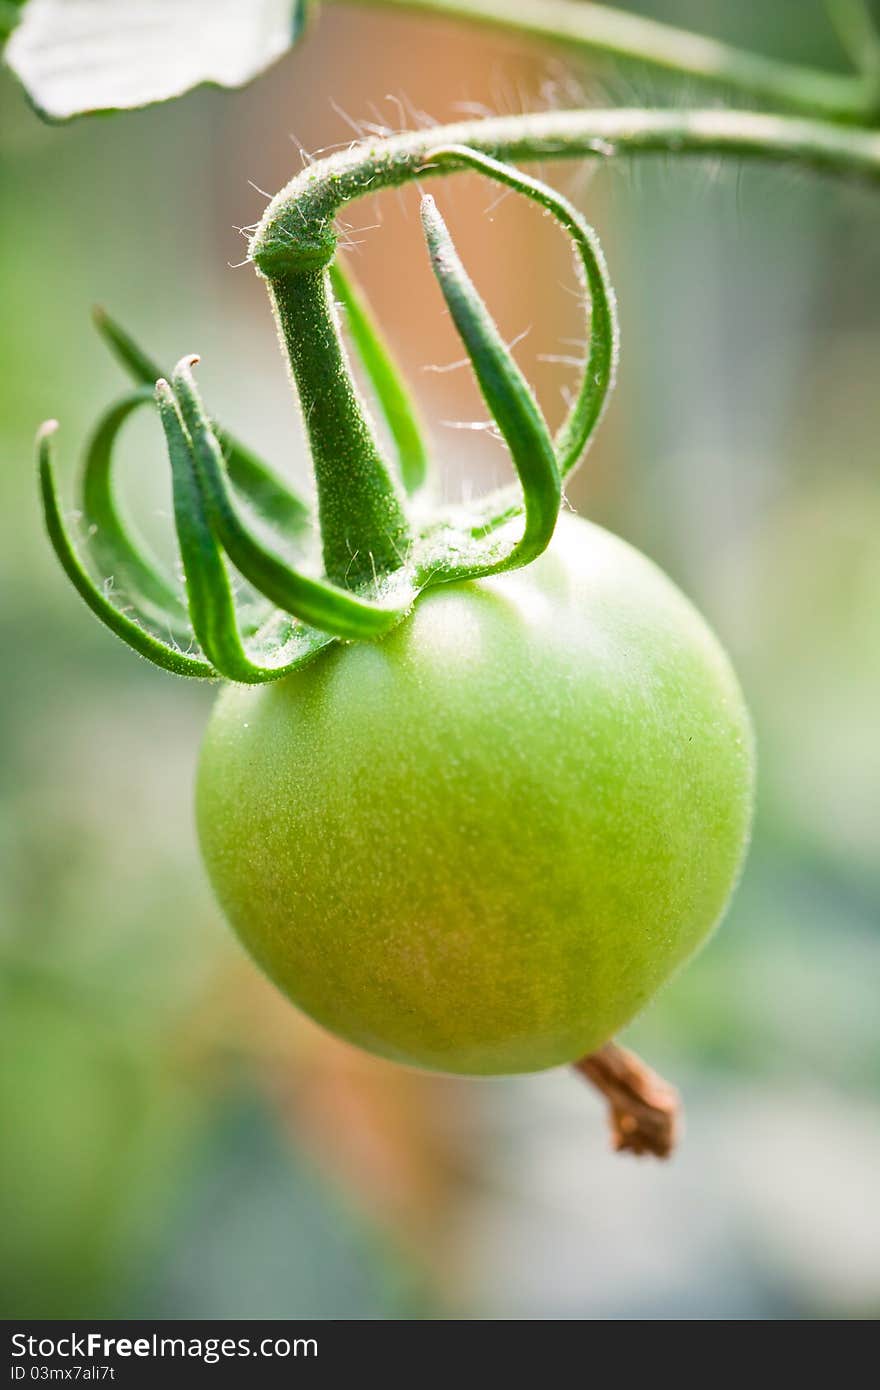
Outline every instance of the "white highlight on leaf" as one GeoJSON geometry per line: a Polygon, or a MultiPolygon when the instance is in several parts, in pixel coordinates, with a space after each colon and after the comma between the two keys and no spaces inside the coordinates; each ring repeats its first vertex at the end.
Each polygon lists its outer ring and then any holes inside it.
{"type": "Polygon", "coordinates": [[[294,35],[292,0],[155,0],[125,3],[121,0],[30,0],[6,48],[5,58],[39,109],[52,119],[64,120],[89,111],[136,108],[177,96],[204,82],[229,87],[240,87],[288,51],[294,35]]]}

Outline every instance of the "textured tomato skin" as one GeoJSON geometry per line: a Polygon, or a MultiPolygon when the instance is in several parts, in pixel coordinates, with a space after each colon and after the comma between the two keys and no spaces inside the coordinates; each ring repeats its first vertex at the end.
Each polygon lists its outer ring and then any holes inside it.
{"type": "Polygon", "coordinates": [[[320,1024],[368,1050],[413,1065],[469,1075],[540,1070],[590,1053],[629,1021],[719,922],[740,868],[749,833],[753,788],[753,744],[748,714],[727,657],[692,605],[652,563],[619,539],[580,519],[563,515],[549,551],[525,570],[429,591],[409,619],[381,642],[334,647],[291,678],[261,687],[227,687],[218,699],[204,742],[197,787],[197,817],[204,858],[218,898],[244,944],[275,983],[320,1024]]]}

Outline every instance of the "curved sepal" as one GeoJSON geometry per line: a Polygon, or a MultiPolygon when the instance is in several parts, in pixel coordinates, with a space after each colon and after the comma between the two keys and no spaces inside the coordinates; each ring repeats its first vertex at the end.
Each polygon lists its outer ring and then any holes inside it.
{"type": "MultiPolygon", "coordinates": [[[[214,428],[225,456],[230,479],[260,517],[290,538],[309,532],[311,527],[311,510],[308,504],[290,489],[245,445],[230,433],[215,424],[214,428]]],[[[100,334],[135,382],[153,389],[158,379],[167,375],[135,342],[127,332],[100,307],[93,311],[94,322],[100,334]]]]}
{"type": "Polygon", "coordinates": [[[422,486],[426,478],[428,458],[423,432],[408,390],[386,343],[374,320],[368,303],[354,281],[336,260],[329,267],[333,292],[344,309],[349,333],[374,391],[395,446],[401,479],[407,493],[412,494],[422,486]]]}
{"type": "Polygon", "coordinates": [[[379,637],[402,620],[410,609],[416,590],[402,577],[388,581],[393,599],[374,601],[296,571],[254,537],[241,516],[225,480],[222,451],[205,412],[191,370],[198,358],[186,357],[178,364],[171,381],[184,427],[188,433],[210,525],[233,564],[257,590],[288,613],[335,636],[354,640],[379,637]]]}
{"type": "Polygon", "coordinates": [[[154,391],[143,387],[119,400],[101,418],[86,450],[80,490],[88,546],[99,572],[110,576],[135,601],[141,617],[163,629],[167,627],[178,639],[190,637],[185,604],[181,595],[160,573],[156,563],[134,537],[118,509],[113,482],[114,447],[120,430],[133,413],[144,404],[155,406],[154,391]]]}
{"type": "Polygon", "coordinates": [[[52,420],[42,427],[37,437],[37,448],[40,488],[47,531],[56,554],[69,579],[93,613],[112,631],[137,652],[158,666],[179,675],[215,679],[219,673],[208,662],[188,654],[162,641],[147,631],[113,604],[95,584],[80,560],[63,520],[52,464],[51,439],[58,425],[52,420]]]}
{"type": "Polygon", "coordinates": [[[191,441],[180,415],[170,383],[160,378],[155,389],[171,463],[175,521],[186,582],[189,613],[195,637],[212,666],[228,680],[251,684],[266,683],[288,674],[334,639],[333,635],[308,629],[288,630],[276,644],[263,639],[265,661],[254,661],[247,652],[239,628],[231,579],[209,519],[208,512],[191,441]]]}
{"type": "Polygon", "coordinates": [[[561,481],[552,438],[531,389],[504,342],[483,301],[466,273],[432,197],[426,195],[422,201],[421,214],[434,272],[470,360],[483,395],[509,449],[522,488],[525,518],[523,534],[502,557],[470,571],[472,575],[519,567],[536,558],[551,541],[561,502],[561,481]]]}
{"type": "Polygon", "coordinates": [[[431,151],[429,162],[471,167],[492,179],[523,194],[550,213],[573,240],[587,294],[589,333],[589,347],[580,387],[568,414],[555,438],[558,467],[563,479],[580,462],[587,444],[600,420],[614,384],[619,353],[619,334],[615,296],[597,234],[572,204],[553,189],[512,166],[466,146],[450,145],[431,151]]]}

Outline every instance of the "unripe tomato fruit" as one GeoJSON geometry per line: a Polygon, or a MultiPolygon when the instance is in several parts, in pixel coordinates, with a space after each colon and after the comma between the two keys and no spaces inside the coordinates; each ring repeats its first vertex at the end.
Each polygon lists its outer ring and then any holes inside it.
{"type": "Polygon", "coordinates": [[[625,1025],[719,922],[744,856],[752,808],[753,746],[749,718],[735,677],[720,644],[688,601],[650,561],[619,539],[582,520],[563,514],[549,550],[527,569],[426,592],[410,617],[381,642],[334,646],[296,674],[270,685],[227,687],[220,696],[207,732],[198,776],[197,817],[206,866],[221,903],[248,950],[277,985],[320,1024],[365,1049],[401,1062],[449,1072],[486,1075],[541,1070],[591,1053],[625,1025]]]}

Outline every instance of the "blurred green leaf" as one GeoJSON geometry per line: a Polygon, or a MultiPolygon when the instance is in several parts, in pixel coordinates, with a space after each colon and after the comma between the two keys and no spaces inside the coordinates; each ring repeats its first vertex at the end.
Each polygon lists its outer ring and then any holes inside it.
{"type": "Polygon", "coordinates": [[[404,1319],[431,1316],[435,1310],[423,1271],[402,1256],[367,1217],[350,1207],[288,1138],[278,1120],[259,1096],[244,1089],[223,1096],[189,1167],[180,1165],[178,1195],[158,1233],[162,1243],[122,1315],[182,1318],[239,1318],[404,1319]]]}
{"type": "Polygon", "coordinates": [[[18,23],[21,9],[26,0],[0,0],[0,39],[5,38],[18,23]]]}
{"type": "Polygon", "coordinates": [[[4,1318],[74,1318],[99,1315],[112,1316],[123,1296],[130,1275],[151,1252],[156,1226],[173,1193],[165,1193],[187,1153],[199,1106],[176,1089],[160,1057],[122,1031],[109,1011],[61,982],[5,963],[0,983],[0,1051],[6,1063],[0,1072],[0,1212],[4,1257],[0,1265],[0,1315],[4,1318]]]}
{"type": "MultiPolygon", "coordinates": [[[[20,20],[6,46],[5,59],[41,116],[50,121],[64,121],[83,114],[138,108],[177,97],[207,82],[226,87],[241,87],[285,53],[302,32],[307,0],[264,0],[246,5],[240,0],[145,0],[139,5],[120,5],[117,0],[25,0],[20,20]]],[[[11,26],[3,23],[8,0],[0,0],[0,35],[11,26]]]]}

